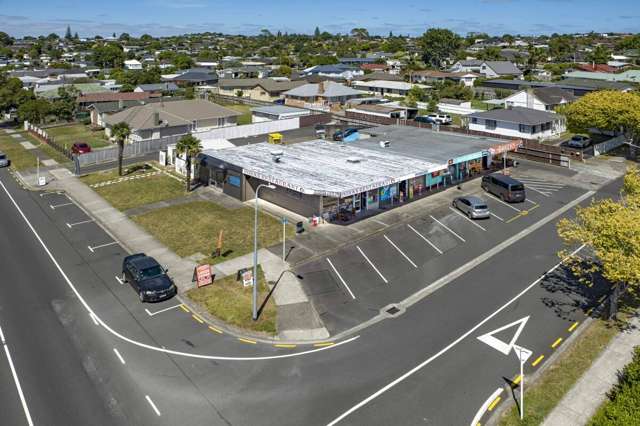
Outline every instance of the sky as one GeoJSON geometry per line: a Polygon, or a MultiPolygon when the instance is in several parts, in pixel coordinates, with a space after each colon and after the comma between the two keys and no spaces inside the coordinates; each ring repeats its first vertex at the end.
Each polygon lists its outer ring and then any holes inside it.
{"type": "Polygon", "coordinates": [[[513,34],[540,34],[584,32],[640,32],[640,0],[457,0],[452,2],[425,0],[143,0],[0,0],[0,30],[16,37],[27,35],[46,35],[52,32],[63,35],[68,25],[82,37],[126,32],[137,37],[145,33],[155,36],[161,36],[210,31],[231,34],[255,34],[266,28],[273,32],[312,33],[317,25],[322,31],[346,33],[355,27],[366,27],[371,34],[387,35],[391,31],[397,35],[420,35],[429,27],[445,27],[463,35],[472,31],[488,33],[492,35],[513,34]]]}

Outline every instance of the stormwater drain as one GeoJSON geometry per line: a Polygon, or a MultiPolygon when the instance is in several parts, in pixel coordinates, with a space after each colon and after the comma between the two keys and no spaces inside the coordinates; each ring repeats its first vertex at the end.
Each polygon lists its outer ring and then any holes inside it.
{"type": "Polygon", "coordinates": [[[405,309],[399,305],[391,304],[392,305],[388,305],[381,309],[381,314],[388,317],[396,317],[404,313],[405,309]]]}
{"type": "Polygon", "coordinates": [[[400,308],[399,310],[398,308],[394,306],[386,310],[387,313],[391,315],[395,315],[400,312],[400,308]]]}

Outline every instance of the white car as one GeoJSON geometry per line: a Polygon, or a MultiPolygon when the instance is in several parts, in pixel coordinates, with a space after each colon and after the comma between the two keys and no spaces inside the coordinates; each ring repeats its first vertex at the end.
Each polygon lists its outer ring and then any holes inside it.
{"type": "Polygon", "coordinates": [[[429,119],[435,123],[442,124],[450,124],[452,123],[452,119],[450,115],[446,114],[434,113],[428,115],[429,119]]]}
{"type": "Polygon", "coordinates": [[[10,164],[10,162],[6,154],[0,151],[0,168],[4,167],[8,167],[10,164]]]}

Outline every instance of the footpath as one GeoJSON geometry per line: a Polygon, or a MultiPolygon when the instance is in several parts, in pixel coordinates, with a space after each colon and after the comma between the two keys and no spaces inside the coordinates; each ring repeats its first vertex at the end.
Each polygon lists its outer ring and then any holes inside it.
{"type": "MultiPolygon", "coordinates": [[[[180,257],[135,223],[124,213],[116,209],[66,169],[59,168],[47,171],[50,178],[46,190],[64,191],[105,229],[114,239],[118,241],[130,252],[143,252],[155,258],[168,268],[181,294],[194,287],[193,274],[196,262],[180,257]]],[[[295,274],[290,271],[289,265],[269,250],[261,249],[259,253],[259,262],[264,272],[266,280],[274,285],[273,297],[278,310],[278,339],[290,341],[321,340],[328,338],[329,334],[302,288],[295,274]]],[[[217,277],[235,275],[238,270],[253,265],[252,253],[246,255],[215,265],[214,270],[217,277]]],[[[20,177],[29,185],[34,185],[36,177],[24,174],[20,177]]],[[[181,300],[186,304],[191,303],[180,295],[181,300]]]]}
{"type": "Polygon", "coordinates": [[[628,329],[617,335],[609,344],[598,358],[577,382],[548,416],[543,423],[543,426],[579,426],[586,425],[602,403],[607,399],[607,393],[618,383],[618,375],[627,363],[632,361],[633,347],[640,345],[640,318],[636,316],[630,322],[628,329]]]}

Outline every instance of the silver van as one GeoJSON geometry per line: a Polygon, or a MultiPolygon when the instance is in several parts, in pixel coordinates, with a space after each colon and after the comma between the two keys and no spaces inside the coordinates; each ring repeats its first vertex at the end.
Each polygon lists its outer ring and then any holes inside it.
{"type": "Polygon", "coordinates": [[[487,205],[485,201],[478,197],[472,196],[464,196],[462,197],[458,197],[453,200],[452,205],[453,207],[458,209],[466,215],[471,219],[486,219],[490,218],[490,212],[487,205]]]}
{"type": "Polygon", "coordinates": [[[498,197],[503,201],[508,202],[524,202],[526,197],[525,188],[523,183],[509,176],[498,174],[490,174],[492,175],[483,176],[481,186],[484,190],[498,197]]]}
{"type": "Polygon", "coordinates": [[[10,162],[6,154],[0,151],[0,168],[3,167],[8,167],[10,164],[10,162]]]}

